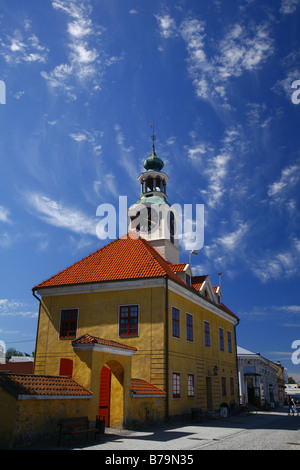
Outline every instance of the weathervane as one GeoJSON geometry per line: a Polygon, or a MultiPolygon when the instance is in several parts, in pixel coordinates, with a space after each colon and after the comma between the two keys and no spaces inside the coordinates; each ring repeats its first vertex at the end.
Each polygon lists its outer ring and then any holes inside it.
{"type": "Polygon", "coordinates": [[[153,150],[154,148],[154,142],[156,139],[156,137],[154,133],[154,122],[151,126],[152,129],[153,127],[153,133],[151,137],[153,144],[153,150]]]}

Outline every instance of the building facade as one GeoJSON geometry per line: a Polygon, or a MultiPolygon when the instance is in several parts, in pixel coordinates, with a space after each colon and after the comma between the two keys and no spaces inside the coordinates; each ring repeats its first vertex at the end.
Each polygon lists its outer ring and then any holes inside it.
{"type": "Polygon", "coordinates": [[[168,178],[162,171],[163,162],[156,154],[153,144],[152,154],[144,161],[145,170],[139,177],[142,192],[138,202],[129,209],[129,232],[33,288],[33,293],[40,305],[35,358],[35,374],[68,376],[93,393],[93,398],[88,401],[88,415],[91,420],[100,415],[105,417],[107,425],[121,427],[136,423],[163,420],[177,416],[190,415],[192,407],[204,410],[218,410],[221,403],[238,401],[238,383],[236,345],[236,328],[239,318],[221,302],[221,287],[212,285],[209,275],[193,276],[190,263],[180,263],[177,230],[177,213],[168,203],[166,189],[168,178]]]}
{"type": "Polygon", "coordinates": [[[240,393],[240,402],[250,404],[258,408],[268,406],[283,406],[285,395],[285,385],[287,378],[286,369],[283,368],[280,363],[275,363],[263,357],[258,353],[254,353],[238,346],[237,348],[239,377],[240,393]]]}

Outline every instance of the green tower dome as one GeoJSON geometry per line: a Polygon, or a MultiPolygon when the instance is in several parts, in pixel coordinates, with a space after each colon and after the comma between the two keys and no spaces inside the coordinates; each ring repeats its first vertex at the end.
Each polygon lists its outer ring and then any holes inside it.
{"type": "Polygon", "coordinates": [[[164,166],[164,164],[162,160],[156,155],[154,146],[153,144],[152,150],[152,154],[145,160],[144,164],[144,168],[148,171],[161,171],[164,166]]]}

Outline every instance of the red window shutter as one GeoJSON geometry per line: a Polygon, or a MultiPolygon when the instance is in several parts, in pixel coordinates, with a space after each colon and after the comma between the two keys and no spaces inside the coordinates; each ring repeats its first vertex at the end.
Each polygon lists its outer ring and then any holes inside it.
{"type": "Polygon", "coordinates": [[[73,361],[70,359],[65,358],[61,358],[60,361],[60,370],[59,375],[61,376],[65,376],[72,377],[73,369],[73,361]]]}

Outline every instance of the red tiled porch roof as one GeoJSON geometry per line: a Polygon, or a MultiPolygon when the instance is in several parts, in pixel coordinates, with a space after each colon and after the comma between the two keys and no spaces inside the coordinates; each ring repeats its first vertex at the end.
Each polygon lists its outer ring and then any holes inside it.
{"type": "Polygon", "coordinates": [[[162,397],[166,395],[166,393],[158,388],[149,383],[144,380],[140,379],[132,378],[131,381],[131,392],[132,392],[134,396],[149,395],[162,396],[162,397]]]}
{"type": "Polygon", "coordinates": [[[62,376],[51,376],[27,374],[0,373],[0,385],[9,392],[16,397],[23,396],[28,396],[28,398],[35,396],[48,396],[61,398],[65,397],[90,398],[93,396],[92,392],[83,387],[70,377],[62,376]]]}
{"type": "Polygon", "coordinates": [[[127,349],[135,351],[137,350],[135,347],[116,342],[116,341],[109,340],[95,337],[88,334],[86,334],[81,337],[73,341],[72,342],[73,345],[86,344],[102,344],[102,345],[114,347],[123,349],[127,349]]]}

